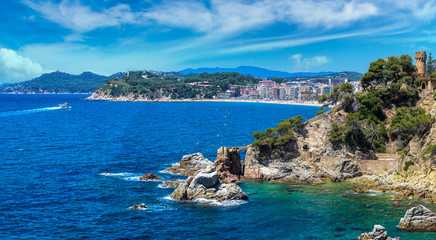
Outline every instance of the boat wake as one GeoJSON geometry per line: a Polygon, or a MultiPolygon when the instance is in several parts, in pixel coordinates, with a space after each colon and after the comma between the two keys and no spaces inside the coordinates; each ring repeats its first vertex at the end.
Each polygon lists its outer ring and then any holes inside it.
{"type": "Polygon", "coordinates": [[[61,107],[49,107],[45,108],[30,109],[24,110],[19,110],[4,112],[0,112],[0,117],[5,117],[19,115],[27,114],[32,113],[43,112],[48,111],[59,110],[63,108],[61,107]]]}

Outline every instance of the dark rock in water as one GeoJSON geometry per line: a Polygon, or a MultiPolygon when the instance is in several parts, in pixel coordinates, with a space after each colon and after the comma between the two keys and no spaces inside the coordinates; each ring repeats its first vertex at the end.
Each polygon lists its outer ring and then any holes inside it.
{"type": "Polygon", "coordinates": [[[240,187],[234,183],[224,183],[219,180],[219,174],[213,166],[209,168],[200,172],[196,175],[194,177],[190,177],[179,185],[170,196],[171,198],[179,200],[192,200],[196,199],[201,198],[220,201],[229,200],[247,200],[248,196],[244,193],[240,187]]]}
{"type": "Polygon", "coordinates": [[[241,160],[239,153],[239,148],[232,148],[222,147],[217,150],[217,157],[213,165],[215,166],[220,176],[220,179],[229,182],[233,182],[239,179],[242,174],[241,160]]]}
{"type": "Polygon", "coordinates": [[[161,178],[151,173],[148,173],[143,176],[138,179],[142,181],[157,180],[161,180],[161,178]]]}
{"type": "Polygon", "coordinates": [[[364,233],[361,234],[358,238],[358,240],[397,240],[401,239],[399,237],[395,238],[392,238],[388,237],[387,232],[386,232],[384,227],[380,225],[374,225],[374,228],[372,232],[364,233]]]}
{"type": "Polygon", "coordinates": [[[399,228],[406,231],[432,231],[432,232],[436,231],[436,214],[425,207],[421,205],[410,209],[406,211],[405,216],[401,219],[399,224],[399,228]]]}
{"type": "Polygon", "coordinates": [[[144,204],[139,204],[141,205],[133,205],[131,208],[131,209],[136,210],[144,210],[149,208],[144,204]]]}
{"type": "Polygon", "coordinates": [[[193,176],[197,174],[199,172],[205,169],[213,164],[214,163],[207,159],[200,153],[196,153],[192,154],[183,156],[181,160],[174,166],[165,170],[166,171],[171,173],[178,174],[186,176],[193,176]]]}

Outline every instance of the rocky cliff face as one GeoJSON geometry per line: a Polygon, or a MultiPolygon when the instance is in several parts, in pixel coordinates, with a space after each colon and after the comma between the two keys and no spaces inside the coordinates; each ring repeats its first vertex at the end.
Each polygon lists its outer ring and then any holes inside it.
{"type": "Polygon", "coordinates": [[[322,182],[321,178],[327,178],[333,181],[340,181],[362,175],[353,153],[348,152],[345,148],[339,148],[331,143],[328,138],[328,132],[331,128],[331,123],[336,121],[339,125],[344,123],[346,114],[340,107],[336,107],[328,112],[306,122],[301,129],[296,130],[296,138],[281,146],[266,145],[254,146],[249,146],[247,150],[244,165],[244,178],[254,180],[268,180],[276,182],[286,182],[317,183],[322,182]]]}

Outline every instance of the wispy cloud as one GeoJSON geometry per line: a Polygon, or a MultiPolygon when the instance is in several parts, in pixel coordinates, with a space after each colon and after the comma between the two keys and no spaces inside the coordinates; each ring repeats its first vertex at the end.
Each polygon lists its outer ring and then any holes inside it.
{"type": "Polygon", "coordinates": [[[68,29],[81,33],[87,32],[99,28],[118,26],[122,24],[135,24],[139,23],[139,14],[132,12],[129,5],[125,4],[119,4],[113,7],[106,9],[104,9],[100,12],[93,11],[89,6],[82,5],[79,1],[68,0],[64,0],[59,3],[54,3],[50,1],[44,1],[36,2],[32,0],[24,0],[24,3],[31,8],[40,13],[43,17],[68,29]]]}
{"type": "Polygon", "coordinates": [[[302,54],[298,53],[299,54],[295,54],[288,58],[294,62],[294,71],[308,71],[315,67],[318,67],[322,65],[326,64],[330,61],[328,57],[326,56],[317,56],[310,58],[304,58],[302,54]]]}
{"type": "Polygon", "coordinates": [[[0,82],[7,83],[12,83],[29,80],[38,76],[45,72],[40,64],[34,62],[29,58],[18,55],[15,51],[1,47],[0,52],[0,82]]]}

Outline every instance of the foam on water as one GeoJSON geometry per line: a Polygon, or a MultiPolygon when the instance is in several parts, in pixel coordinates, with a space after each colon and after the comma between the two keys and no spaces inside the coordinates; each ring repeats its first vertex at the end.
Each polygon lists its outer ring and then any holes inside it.
{"type": "Polygon", "coordinates": [[[202,204],[200,205],[223,207],[234,207],[249,203],[245,200],[230,200],[220,201],[208,199],[200,198],[193,200],[178,200],[174,199],[169,196],[167,196],[163,198],[163,199],[174,202],[192,202],[202,204]]]}

